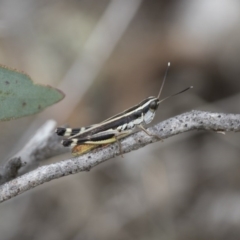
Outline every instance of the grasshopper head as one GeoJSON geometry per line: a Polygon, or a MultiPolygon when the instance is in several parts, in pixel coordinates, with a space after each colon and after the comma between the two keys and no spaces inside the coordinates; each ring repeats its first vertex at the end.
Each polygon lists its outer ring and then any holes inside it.
{"type": "Polygon", "coordinates": [[[148,100],[148,102],[144,116],[144,121],[146,124],[150,123],[153,119],[155,115],[155,113],[159,105],[159,101],[160,102],[158,98],[154,97],[149,97],[148,100]]]}

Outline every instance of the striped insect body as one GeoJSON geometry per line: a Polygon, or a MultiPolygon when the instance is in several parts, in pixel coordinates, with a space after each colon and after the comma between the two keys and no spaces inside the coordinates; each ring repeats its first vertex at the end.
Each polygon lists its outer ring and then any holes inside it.
{"type": "Polygon", "coordinates": [[[157,97],[149,97],[138,104],[100,123],[80,128],[57,128],[56,133],[61,136],[68,137],[62,141],[62,145],[66,147],[72,147],[72,152],[74,156],[78,156],[83,154],[97,147],[107,145],[114,142],[118,142],[120,153],[122,154],[120,139],[129,135],[137,128],[143,131],[150,136],[154,136],[146,130],[143,126],[150,123],[154,119],[156,111],[160,103],[171,97],[179,94],[186,91],[193,87],[189,87],[177,93],[160,100],[160,98],[167,74],[170,63],[168,63],[168,67],[165,74],[159,93],[157,97]]]}

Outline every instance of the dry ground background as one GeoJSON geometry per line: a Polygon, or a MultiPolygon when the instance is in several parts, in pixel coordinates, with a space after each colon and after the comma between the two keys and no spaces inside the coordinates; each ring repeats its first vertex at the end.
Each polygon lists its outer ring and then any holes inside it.
{"type": "MultiPolygon", "coordinates": [[[[194,90],[162,103],[155,119],[155,123],[180,113],[194,109],[232,113],[239,113],[240,89],[240,2],[236,0],[180,0],[176,1],[138,0],[41,0],[0,0],[0,63],[25,71],[37,82],[58,87],[63,79],[67,80],[72,67],[83,57],[92,35],[109,5],[118,2],[119,8],[113,9],[112,22],[116,21],[114,15],[120,13],[123,22],[127,14],[121,7],[128,9],[133,6],[140,4],[132,18],[106,62],[99,56],[90,55],[90,63],[100,58],[101,66],[91,80],[84,83],[84,75],[92,71],[91,67],[74,72],[76,81],[82,83],[80,88],[71,88],[81,96],[70,100],[66,97],[63,108],[54,106],[36,116],[1,123],[0,151],[2,164],[20,148],[34,132],[33,123],[36,128],[47,119],[52,118],[58,121],[59,125],[67,123],[75,127],[96,123],[137,103],[146,97],[157,94],[168,60],[172,63],[163,95],[166,96],[193,84],[194,90]]],[[[0,205],[0,239],[7,240],[29,239],[34,240],[67,240],[160,239],[167,240],[240,239],[240,183],[239,134],[231,133],[224,135],[208,132],[190,132],[170,138],[162,143],[153,144],[142,149],[108,161],[86,173],[81,173],[50,182],[25,193],[0,205]]],[[[69,158],[70,153],[63,156],[41,162],[41,165],[69,158]]],[[[114,29],[105,33],[110,42],[120,30],[114,29]]],[[[93,46],[97,46],[99,39],[94,39],[93,46]]],[[[103,52],[109,50],[107,45],[103,52]]]]}

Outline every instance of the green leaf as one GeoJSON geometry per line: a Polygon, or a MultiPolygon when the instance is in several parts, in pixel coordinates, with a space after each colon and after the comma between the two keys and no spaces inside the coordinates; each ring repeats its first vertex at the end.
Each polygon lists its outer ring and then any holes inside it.
{"type": "Polygon", "coordinates": [[[21,72],[2,66],[0,66],[0,121],[8,120],[30,115],[34,114],[55,103],[59,101],[64,98],[64,94],[60,90],[47,86],[39,85],[34,83],[29,76],[21,72]]]}

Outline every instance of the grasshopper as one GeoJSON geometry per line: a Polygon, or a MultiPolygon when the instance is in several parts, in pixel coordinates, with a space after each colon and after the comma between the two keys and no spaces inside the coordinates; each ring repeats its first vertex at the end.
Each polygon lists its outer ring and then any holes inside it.
{"type": "Polygon", "coordinates": [[[159,138],[159,137],[150,133],[145,129],[144,125],[149,124],[154,118],[157,109],[160,103],[171,97],[175,96],[186,91],[192,87],[192,86],[185,89],[179,92],[169,96],[161,100],[160,99],[161,94],[165,83],[168,70],[171,64],[169,63],[162,83],[157,97],[152,96],[147,98],[138,104],[104,121],[97,124],[91,125],[86,127],[78,128],[57,128],[55,132],[60,136],[68,137],[61,142],[64,147],[72,147],[72,152],[74,156],[78,156],[100,146],[107,145],[114,142],[118,142],[119,148],[120,153],[122,154],[121,142],[118,140],[129,135],[137,128],[144,131],[147,135],[159,138]]]}

